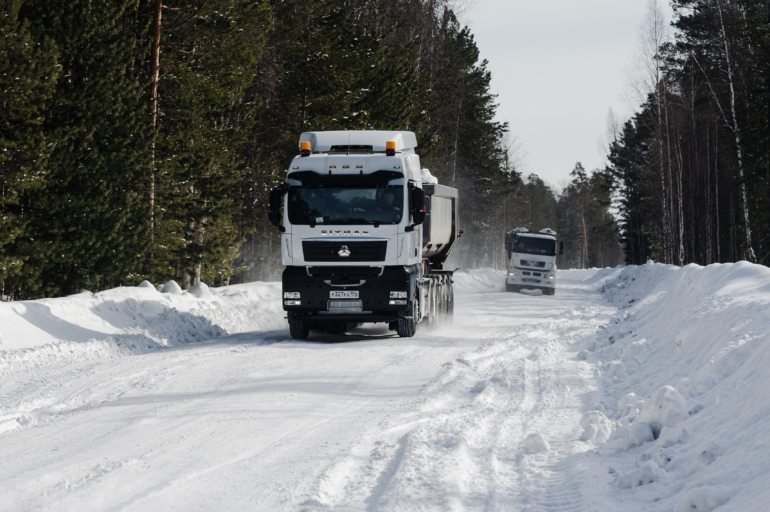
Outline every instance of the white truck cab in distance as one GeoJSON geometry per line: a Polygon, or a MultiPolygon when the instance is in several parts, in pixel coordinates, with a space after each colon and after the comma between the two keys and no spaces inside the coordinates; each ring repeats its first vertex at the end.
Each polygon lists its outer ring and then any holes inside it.
{"type": "Polygon", "coordinates": [[[545,295],[554,295],[556,286],[556,258],[557,254],[563,254],[563,242],[558,242],[558,253],[557,248],[556,233],[550,229],[544,229],[536,233],[531,232],[524,228],[517,228],[506,234],[506,247],[509,260],[506,279],[506,291],[517,292],[523,289],[540,290],[545,295]]]}

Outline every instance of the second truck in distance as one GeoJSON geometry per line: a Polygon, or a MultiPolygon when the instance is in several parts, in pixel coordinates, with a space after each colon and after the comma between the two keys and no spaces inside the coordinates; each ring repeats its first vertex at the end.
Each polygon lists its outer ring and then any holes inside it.
{"type": "MultiPolygon", "coordinates": [[[[509,261],[506,280],[506,291],[519,293],[522,289],[541,290],[543,295],[554,295],[556,287],[556,262],[557,248],[556,233],[550,229],[544,229],[539,232],[531,232],[524,228],[517,228],[506,234],[506,248],[509,261]]],[[[563,254],[563,242],[559,242],[559,254],[563,254]]]]}

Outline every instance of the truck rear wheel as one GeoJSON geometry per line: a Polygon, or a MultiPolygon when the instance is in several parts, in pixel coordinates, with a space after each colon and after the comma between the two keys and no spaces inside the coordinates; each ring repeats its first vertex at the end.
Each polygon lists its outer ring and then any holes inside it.
{"type": "Polygon", "coordinates": [[[298,321],[300,320],[289,319],[290,334],[293,339],[298,340],[306,340],[309,336],[310,328],[310,324],[306,322],[298,321]]]}

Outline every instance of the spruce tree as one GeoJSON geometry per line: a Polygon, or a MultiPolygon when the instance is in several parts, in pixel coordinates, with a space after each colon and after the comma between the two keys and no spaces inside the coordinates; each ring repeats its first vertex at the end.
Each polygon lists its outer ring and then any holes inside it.
{"type": "Polygon", "coordinates": [[[145,204],[141,199],[142,180],[148,171],[150,124],[141,96],[144,83],[141,75],[133,66],[139,50],[135,42],[133,18],[136,2],[125,0],[96,4],[89,0],[73,0],[64,4],[42,0],[28,0],[20,11],[36,38],[50,36],[59,48],[62,70],[42,126],[53,147],[47,162],[48,174],[44,186],[23,192],[19,198],[26,218],[30,243],[16,244],[16,250],[25,259],[23,279],[17,281],[23,298],[72,293],[81,288],[98,289],[137,281],[146,244],[145,204]]]}
{"type": "Polygon", "coordinates": [[[25,231],[30,217],[30,211],[24,212],[19,197],[32,190],[42,188],[48,179],[47,163],[51,150],[43,125],[43,117],[52,97],[60,68],[57,64],[58,51],[50,38],[36,38],[30,32],[28,22],[20,21],[18,15],[23,0],[12,0],[2,3],[0,10],[0,284],[0,295],[19,293],[12,284],[5,285],[9,278],[15,280],[17,287],[24,278],[22,271],[30,247],[35,246],[35,240],[25,231]]]}
{"type": "Polygon", "coordinates": [[[255,75],[255,63],[259,56],[270,21],[270,11],[265,2],[230,0],[187,2],[168,0],[141,3],[138,13],[139,18],[150,20],[147,37],[150,42],[149,58],[144,62],[150,77],[147,106],[158,132],[153,142],[153,170],[149,182],[150,193],[149,200],[152,247],[150,273],[155,279],[180,278],[184,287],[202,280],[220,284],[242,269],[235,263],[242,237],[234,223],[242,208],[236,191],[248,168],[241,151],[261,100],[250,87],[255,75]],[[163,15],[157,14],[160,3],[163,15]]]}

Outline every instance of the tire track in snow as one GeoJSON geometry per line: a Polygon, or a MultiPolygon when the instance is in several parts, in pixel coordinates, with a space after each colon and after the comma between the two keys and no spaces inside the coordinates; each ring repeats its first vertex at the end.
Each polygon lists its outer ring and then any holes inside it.
{"type": "Polygon", "coordinates": [[[581,486],[581,473],[567,457],[576,450],[576,422],[596,393],[586,385],[592,374],[575,369],[576,361],[565,353],[568,346],[591,335],[614,314],[614,308],[581,304],[567,315],[551,316],[545,326],[534,322],[511,326],[499,321],[490,332],[486,332],[473,350],[444,365],[426,387],[412,408],[421,412],[402,415],[381,427],[381,432],[370,432],[368,443],[357,447],[359,461],[355,464],[336,464],[331,471],[344,467],[347,482],[357,482],[358,486],[342,485],[326,496],[318,506],[373,510],[542,510],[546,511],[579,510],[588,502],[581,486]],[[552,444],[551,453],[528,455],[522,453],[523,439],[532,432],[546,433],[552,444]],[[387,462],[382,462],[383,449],[370,449],[374,440],[388,448],[387,462]],[[398,442],[383,440],[387,431],[401,433],[398,442]],[[370,481],[369,495],[364,497],[361,481],[370,481]],[[375,467],[381,468],[375,484],[371,483],[375,467]]]}

